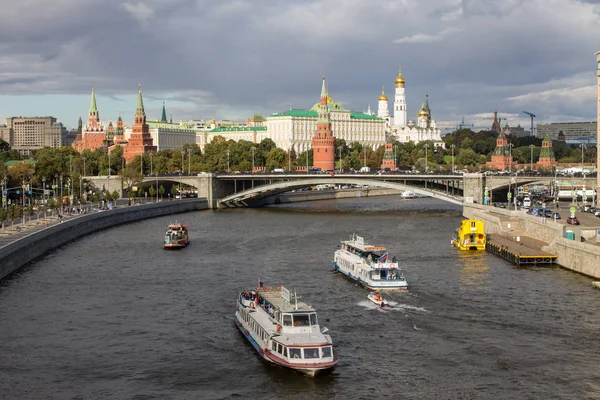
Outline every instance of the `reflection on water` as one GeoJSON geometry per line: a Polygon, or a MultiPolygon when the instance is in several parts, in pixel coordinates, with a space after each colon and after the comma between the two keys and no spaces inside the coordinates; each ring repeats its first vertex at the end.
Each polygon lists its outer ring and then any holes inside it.
{"type": "Polygon", "coordinates": [[[487,263],[487,256],[485,251],[457,251],[458,252],[457,265],[459,268],[459,281],[461,285],[468,286],[470,289],[480,291],[487,291],[489,287],[489,266],[487,263]]]}

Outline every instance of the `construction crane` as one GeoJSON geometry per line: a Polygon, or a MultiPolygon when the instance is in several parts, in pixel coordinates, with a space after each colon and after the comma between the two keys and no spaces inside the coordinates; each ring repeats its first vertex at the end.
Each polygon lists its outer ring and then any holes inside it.
{"type": "Polygon", "coordinates": [[[472,124],[465,124],[464,120],[464,116],[462,116],[461,123],[457,125],[456,129],[461,129],[474,127],[474,125],[472,124]]]}
{"type": "Polygon", "coordinates": [[[535,114],[525,111],[522,112],[530,116],[531,120],[531,127],[530,136],[534,137],[534,119],[536,116],[535,114]]]}

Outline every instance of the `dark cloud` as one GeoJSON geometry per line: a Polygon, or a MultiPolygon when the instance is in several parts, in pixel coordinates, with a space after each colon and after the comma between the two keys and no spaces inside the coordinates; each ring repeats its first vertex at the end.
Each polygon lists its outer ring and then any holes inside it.
{"type": "MultiPolygon", "coordinates": [[[[437,120],[458,120],[461,116],[501,109],[519,114],[524,106],[540,115],[561,117],[550,100],[541,102],[532,93],[563,89],[559,97],[578,86],[594,85],[594,53],[598,48],[600,25],[593,7],[600,1],[557,0],[551,4],[543,0],[437,0],[417,2],[349,0],[342,2],[323,1],[237,0],[134,0],[130,1],[56,0],[52,2],[22,0],[11,9],[0,28],[0,93],[88,93],[93,81],[102,92],[118,96],[134,93],[141,82],[146,97],[179,103],[171,108],[191,117],[227,116],[247,112],[273,113],[291,107],[308,107],[318,100],[321,74],[328,77],[331,96],[349,108],[363,110],[370,103],[374,110],[382,84],[391,96],[398,64],[402,64],[407,83],[409,113],[415,114],[425,94],[429,94],[437,120]],[[589,79],[576,78],[588,71],[589,79]]],[[[568,103],[563,105],[568,117],[594,117],[595,101],[569,109],[568,103]]]]}

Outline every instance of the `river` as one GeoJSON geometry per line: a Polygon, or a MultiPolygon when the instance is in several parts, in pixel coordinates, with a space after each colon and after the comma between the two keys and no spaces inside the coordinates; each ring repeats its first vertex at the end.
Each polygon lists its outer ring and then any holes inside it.
{"type": "Polygon", "coordinates": [[[462,220],[458,207],[432,199],[405,199],[387,196],[290,204],[260,209],[230,209],[183,214],[176,217],[190,225],[192,245],[181,251],[164,251],[161,246],[164,229],[176,216],[146,220],[90,235],[48,254],[0,284],[0,399],[223,399],[233,397],[260,399],[436,399],[571,399],[600,398],[600,295],[588,278],[556,268],[517,268],[487,253],[459,253],[449,245],[452,233],[462,220]],[[233,324],[237,292],[256,285],[258,278],[270,286],[287,285],[318,310],[321,325],[328,327],[341,360],[334,373],[313,379],[262,362],[233,324]],[[331,269],[331,259],[340,241],[356,231],[370,242],[387,246],[404,268],[410,290],[385,296],[396,305],[391,310],[380,310],[366,301],[367,292],[331,269]]]}

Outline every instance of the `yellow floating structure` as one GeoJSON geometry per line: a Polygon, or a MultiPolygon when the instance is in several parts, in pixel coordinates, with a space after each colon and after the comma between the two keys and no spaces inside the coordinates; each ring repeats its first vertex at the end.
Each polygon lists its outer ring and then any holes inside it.
{"type": "Polygon", "coordinates": [[[486,235],[484,229],[484,221],[473,219],[466,219],[461,222],[460,228],[455,231],[454,236],[451,242],[454,246],[460,250],[466,251],[467,250],[486,250],[486,235]]]}

